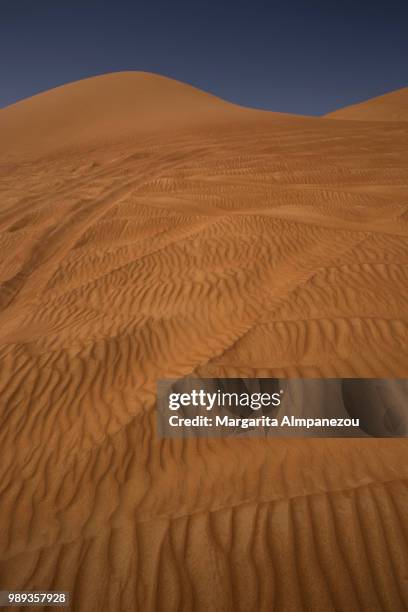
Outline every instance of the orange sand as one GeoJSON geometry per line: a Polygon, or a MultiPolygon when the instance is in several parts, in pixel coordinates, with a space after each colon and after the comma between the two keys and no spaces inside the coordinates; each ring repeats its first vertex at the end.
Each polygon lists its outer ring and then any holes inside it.
{"type": "Polygon", "coordinates": [[[60,589],[72,591],[75,611],[198,611],[403,610],[408,599],[407,440],[237,440],[158,440],[155,433],[155,383],[160,377],[204,376],[407,377],[408,179],[407,89],[318,119],[243,109],[170,79],[141,73],[123,73],[90,79],[53,90],[0,111],[0,404],[0,589],[60,589]]]}

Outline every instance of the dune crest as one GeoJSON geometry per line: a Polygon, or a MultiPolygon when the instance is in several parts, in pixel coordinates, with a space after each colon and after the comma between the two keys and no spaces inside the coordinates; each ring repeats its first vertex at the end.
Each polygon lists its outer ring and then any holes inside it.
{"type": "Polygon", "coordinates": [[[379,96],[360,103],[348,106],[334,111],[325,115],[327,118],[370,121],[408,121],[408,87],[379,96]]]}
{"type": "Polygon", "coordinates": [[[194,87],[160,75],[142,72],[119,72],[89,78],[55,88],[0,110],[0,153],[9,154],[16,151],[20,154],[41,154],[64,150],[70,147],[110,144],[121,139],[143,136],[153,133],[164,133],[190,125],[196,127],[239,119],[249,112],[257,112],[232,104],[194,87]]]}

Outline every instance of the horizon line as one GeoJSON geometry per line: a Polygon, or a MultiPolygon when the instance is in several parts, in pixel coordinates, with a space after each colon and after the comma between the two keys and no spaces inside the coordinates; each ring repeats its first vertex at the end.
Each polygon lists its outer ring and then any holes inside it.
{"type": "Polygon", "coordinates": [[[107,72],[93,73],[74,80],[66,81],[46,89],[41,89],[28,96],[17,99],[10,103],[0,107],[0,112],[9,108],[15,105],[55,90],[60,89],[73,84],[105,76],[124,74],[141,74],[153,76],[174,81],[178,83],[192,87],[197,90],[217,98],[230,104],[251,110],[288,114],[296,116],[317,118],[324,117],[328,114],[378,98],[383,96],[401,91],[407,88],[408,84],[396,89],[384,91],[376,95],[353,102],[344,106],[337,107],[320,114],[294,113],[282,110],[278,111],[274,109],[256,106],[247,106],[223,97],[207,89],[204,89],[190,82],[181,80],[170,75],[166,74],[138,69],[125,69],[121,70],[115,70],[107,72]]]}

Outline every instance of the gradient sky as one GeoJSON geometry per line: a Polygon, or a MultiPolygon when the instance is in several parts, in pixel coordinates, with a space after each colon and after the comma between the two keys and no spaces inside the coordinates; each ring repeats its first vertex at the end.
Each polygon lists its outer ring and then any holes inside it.
{"type": "Polygon", "coordinates": [[[165,0],[0,0],[0,107],[56,86],[93,75],[122,70],[140,70],[160,73],[194,85],[235,103],[278,111],[318,115],[408,85],[408,0],[378,2],[362,0],[233,0],[203,1],[165,0]]]}

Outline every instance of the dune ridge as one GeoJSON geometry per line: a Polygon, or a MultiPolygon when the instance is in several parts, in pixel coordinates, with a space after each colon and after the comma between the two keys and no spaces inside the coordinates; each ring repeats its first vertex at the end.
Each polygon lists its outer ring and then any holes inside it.
{"type": "MultiPolygon", "coordinates": [[[[241,120],[249,110],[227,102],[187,84],[155,74],[142,72],[117,72],[93,77],[75,82],[44,92],[0,110],[0,130],[2,135],[0,153],[11,155],[15,151],[18,156],[48,154],[77,146],[110,145],[125,138],[147,137],[153,133],[163,133],[190,126],[196,127],[212,121],[213,126],[226,121],[241,120]]],[[[276,112],[275,116],[286,116],[276,112]]]]}
{"type": "Polygon", "coordinates": [[[327,114],[326,117],[330,118],[354,120],[373,121],[408,121],[408,86],[407,87],[373,98],[363,102],[345,107],[327,114]]]}
{"type": "Polygon", "coordinates": [[[0,111],[0,246],[0,419],[0,588],[70,590],[75,611],[142,610],[370,610],[402,612],[406,606],[408,558],[406,517],[408,476],[406,439],[281,440],[217,439],[160,440],[156,435],[155,408],[156,379],[192,375],[203,377],[407,377],[408,181],[407,123],[289,116],[239,108],[188,87],[156,76],[124,74],[82,81],[36,97],[0,111]]]}

